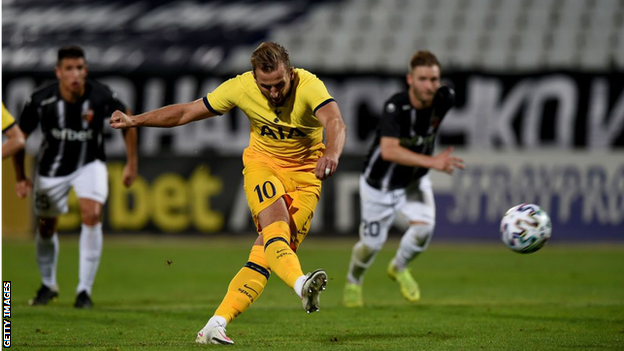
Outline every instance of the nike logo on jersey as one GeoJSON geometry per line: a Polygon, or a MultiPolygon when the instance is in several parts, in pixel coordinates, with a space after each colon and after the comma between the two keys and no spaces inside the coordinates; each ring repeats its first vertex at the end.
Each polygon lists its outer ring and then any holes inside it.
{"type": "Polygon", "coordinates": [[[304,137],[307,135],[301,131],[297,128],[285,129],[280,126],[274,129],[267,125],[262,125],[260,136],[267,136],[277,140],[278,139],[291,139],[295,137],[304,137]]]}

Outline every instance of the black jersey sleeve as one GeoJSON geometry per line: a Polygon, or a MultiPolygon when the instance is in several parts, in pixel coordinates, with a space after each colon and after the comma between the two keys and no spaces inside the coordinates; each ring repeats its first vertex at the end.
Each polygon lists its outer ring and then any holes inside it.
{"type": "Polygon", "coordinates": [[[380,133],[381,137],[393,137],[400,138],[399,107],[396,102],[391,99],[385,103],[384,109],[381,117],[380,124],[380,133]]]}
{"type": "Polygon", "coordinates": [[[111,90],[108,86],[103,85],[105,92],[106,90],[107,96],[107,101],[106,105],[107,111],[105,111],[106,113],[106,117],[110,117],[114,111],[119,110],[123,112],[126,112],[126,107],[119,99],[116,93],[111,90]]]}
{"type": "Polygon", "coordinates": [[[119,110],[123,112],[126,112],[126,107],[118,98],[116,93],[112,92],[111,93],[111,115],[115,110],[119,110]]]}
{"type": "Polygon", "coordinates": [[[38,110],[38,106],[34,99],[31,97],[26,103],[21,113],[19,120],[19,125],[23,132],[28,135],[32,133],[37,127],[40,121],[38,110]]]}
{"type": "Polygon", "coordinates": [[[432,104],[436,110],[437,113],[442,116],[446,114],[455,104],[455,92],[452,87],[447,85],[443,85],[438,88],[432,104]]]}

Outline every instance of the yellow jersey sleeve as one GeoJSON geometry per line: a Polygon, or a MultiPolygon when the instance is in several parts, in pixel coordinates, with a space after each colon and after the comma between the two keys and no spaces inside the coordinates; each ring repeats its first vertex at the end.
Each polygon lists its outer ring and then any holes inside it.
{"type": "Polygon", "coordinates": [[[9,128],[15,124],[15,119],[5,107],[3,103],[2,104],[2,132],[4,132],[9,128]]]}
{"type": "Polygon", "coordinates": [[[305,102],[315,114],[318,109],[330,102],[334,100],[330,94],[329,94],[327,89],[323,82],[313,74],[304,70],[298,69],[298,73],[301,79],[300,88],[303,92],[302,97],[305,101],[305,102]]]}
{"type": "Polygon", "coordinates": [[[207,108],[212,112],[218,115],[221,115],[227,112],[234,107],[238,105],[239,100],[243,92],[241,80],[241,76],[240,75],[224,82],[213,91],[205,96],[203,100],[207,108]]]}

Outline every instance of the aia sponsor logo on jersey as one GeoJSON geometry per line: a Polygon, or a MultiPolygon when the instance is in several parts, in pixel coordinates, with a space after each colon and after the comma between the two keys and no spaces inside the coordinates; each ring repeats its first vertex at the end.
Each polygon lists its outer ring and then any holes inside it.
{"type": "Polygon", "coordinates": [[[304,137],[307,135],[296,128],[283,128],[279,126],[275,129],[274,129],[267,125],[262,125],[260,136],[266,136],[270,137],[274,139],[291,139],[295,137],[304,137]]]}

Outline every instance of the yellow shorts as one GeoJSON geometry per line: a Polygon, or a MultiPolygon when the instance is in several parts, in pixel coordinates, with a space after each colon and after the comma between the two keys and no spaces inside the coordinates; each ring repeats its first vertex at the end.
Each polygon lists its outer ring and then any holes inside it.
{"type": "Polygon", "coordinates": [[[308,233],[317,203],[320,197],[321,187],[321,181],[317,179],[314,172],[316,165],[316,160],[303,164],[279,164],[264,154],[248,148],[243,152],[244,174],[244,187],[248,203],[255,224],[259,233],[261,229],[258,222],[258,214],[276,201],[283,197],[288,207],[290,215],[291,239],[291,248],[295,250],[308,233]]]}

